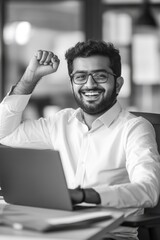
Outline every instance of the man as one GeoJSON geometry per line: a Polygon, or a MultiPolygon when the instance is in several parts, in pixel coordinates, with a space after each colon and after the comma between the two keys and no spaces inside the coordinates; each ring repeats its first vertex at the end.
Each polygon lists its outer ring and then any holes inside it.
{"type": "MultiPolygon", "coordinates": [[[[154,130],[151,124],[146,120],[141,117],[137,117],[123,109],[117,99],[117,97],[123,84],[123,79],[121,76],[121,59],[118,50],[110,43],[99,41],[90,40],[85,42],[79,42],[72,48],[67,51],[65,56],[68,64],[68,70],[71,82],[72,90],[76,101],[80,108],[76,109],[64,109],[57,113],[55,117],[47,119],[42,118],[38,120],[28,120],[21,123],[22,114],[36,85],[42,77],[57,71],[60,62],[57,56],[50,52],[41,50],[36,53],[31,60],[22,78],[1,103],[0,108],[0,139],[1,144],[15,147],[38,148],[49,148],[57,150],[60,152],[67,181],[73,203],[75,204],[83,202],[99,204],[103,206],[120,208],[126,211],[126,215],[131,213],[140,214],[141,208],[155,206],[158,200],[160,185],[160,158],[157,149],[154,130]]],[[[110,234],[110,237],[114,239],[137,239],[135,229],[127,228],[119,228],[110,234]]]]}

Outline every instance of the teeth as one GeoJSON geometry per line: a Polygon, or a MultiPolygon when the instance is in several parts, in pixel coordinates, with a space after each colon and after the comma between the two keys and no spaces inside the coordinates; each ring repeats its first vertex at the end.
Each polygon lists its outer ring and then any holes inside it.
{"type": "Polygon", "coordinates": [[[100,94],[97,92],[88,92],[84,93],[86,96],[94,96],[100,94]]]}

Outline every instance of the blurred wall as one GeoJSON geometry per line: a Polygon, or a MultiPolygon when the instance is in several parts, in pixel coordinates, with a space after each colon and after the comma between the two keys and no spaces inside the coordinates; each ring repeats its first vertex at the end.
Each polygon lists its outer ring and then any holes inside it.
{"type": "Polygon", "coordinates": [[[128,0],[71,0],[59,1],[55,0],[39,1],[36,0],[32,1],[23,0],[23,1],[14,0],[6,1],[2,0],[1,5],[1,31],[3,31],[3,38],[1,42],[0,54],[1,58],[1,75],[3,75],[0,80],[1,92],[1,98],[7,93],[11,85],[14,85],[21,77],[32,55],[39,49],[44,49],[53,51],[59,56],[61,63],[58,71],[54,74],[48,76],[39,83],[35,90],[25,115],[34,118],[51,112],[51,114],[60,109],[67,107],[77,107],[72,95],[69,77],[68,76],[66,62],[64,58],[65,51],[72,46],[78,41],[82,41],[89,38],[101,39],[113,42],[120,50],[122,58],[122,75],[124,78],[124,85],[120,94],[119,99],[128,109],[134,110],[156,112],[160,112],[160,76],[159,72],[160,58],[159,36],[160,16],[160,0],[153,1],[150,8],[157,22],[157,28],[148,32],[145,28],[139,30],[135,20],[142,14],[143,8],[143,0],[132,1],[128,0]]]}

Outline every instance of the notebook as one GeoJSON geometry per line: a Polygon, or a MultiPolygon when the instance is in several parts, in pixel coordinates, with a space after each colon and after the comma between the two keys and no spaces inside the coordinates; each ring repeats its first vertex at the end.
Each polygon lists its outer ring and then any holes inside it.
{"type": "Polygon", "coordinates": [[[74,210],[68,190],[66,181],[61,161],[59,151],[47,150],[28,149],[18,148],[0,147],[0,181],[2,192],[4,199],[7,203],[21,205],[37,207],[54,209],[69,210],[74,210]]]}

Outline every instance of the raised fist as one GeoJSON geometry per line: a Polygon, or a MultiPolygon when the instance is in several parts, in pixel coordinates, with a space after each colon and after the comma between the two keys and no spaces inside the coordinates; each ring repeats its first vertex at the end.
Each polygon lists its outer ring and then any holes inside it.
{"type": "Polygon", "coordinates": [[[30,61],[27,70],[33,72],[35,77],[40,78],[49,74],[56,72],[58,68],[60,61],[57,56],[53,52],[49,51],[42,50],[38,50],[34,55],[32,59],[30,61]]]}

